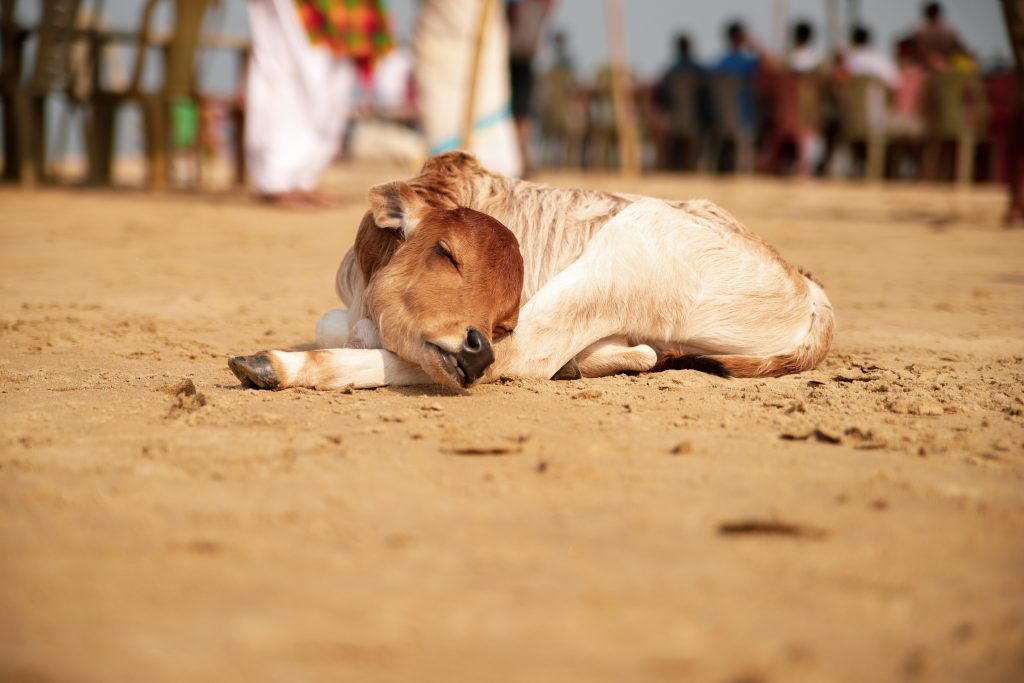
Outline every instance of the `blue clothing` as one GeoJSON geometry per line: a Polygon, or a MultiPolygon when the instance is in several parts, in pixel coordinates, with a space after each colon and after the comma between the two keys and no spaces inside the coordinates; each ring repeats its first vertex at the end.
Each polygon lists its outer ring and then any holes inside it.
{"type": "Polygon", "coordinates": [[[756,132],[758,121],[757,99],[753,80],[760,67],[760,60],[758,56],[750,52],[739,50],[731,50],[722,56],[715,66],[714,71],[721,74],[732,74],[740,77],[741,82],[736,94],[738,111],[741,122],[751,133],[756,132]]]}

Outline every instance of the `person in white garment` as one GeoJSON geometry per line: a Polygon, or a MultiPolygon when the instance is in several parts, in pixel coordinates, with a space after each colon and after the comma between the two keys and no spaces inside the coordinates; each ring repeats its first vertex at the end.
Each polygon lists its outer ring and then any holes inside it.
{"type": "Polygon", "coordinates": [[[501,1],[491,0],[484,33],[473,106],[471,141],[463,139],[474,52],[478,29],[485,3],[479,0],[421,0],[413,40],[416,80],[419,96],[421,122],[431,155],[455,149],[465,149],[474,153],[485,167],[492,171],[515,177],[522,176],[523,164],[512,116],[510,90],[508,32],[501,1]]]}
{"type": "Polygon", "coordinates": [[[284,206],[324,205],[328,201],[317,191],[318,179],[339,150],[347,124],[357,75],[357,60],[369,60],[390,47],[386,36],[387,26],[382,1],[365,0],[361,9],[372,23],[334,22],[348,10],[340,1],[338,7],[325,9],[324,3],[307,0],[247,0],[252,37],[252,53],[247,82],[247,114],[245,140],[248,173],[256,196],[267,201],[284,206]]]}
{"type": "Polygon", "coordinates": [[[899,71],[894,60],[871,45],[871,34],[867,28],[861,26],[855,28],[851,34],[851,45],[844,56],[844,60],[847,71],[853,76],[869,76],[875,78],[885,84],[890,90],[894,90],[899,82],[899,71]]]}

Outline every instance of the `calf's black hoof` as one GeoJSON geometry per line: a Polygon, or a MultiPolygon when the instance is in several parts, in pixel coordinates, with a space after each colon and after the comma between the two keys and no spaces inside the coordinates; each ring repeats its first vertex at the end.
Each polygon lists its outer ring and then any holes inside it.
{"type": "Polygon", "coordinates": [[[263,389],[278,389],[279,382],[270,359],[266,356],[260,355],[250,355],[233,357],[228,360],[228,366],[244,386],[263,389]]]}
{"type": "Polygon", "coordinates": [[[582,378],[582,374],[574,358],[571,359],[550,378],[553,380],[577,380],[582,378]]]}

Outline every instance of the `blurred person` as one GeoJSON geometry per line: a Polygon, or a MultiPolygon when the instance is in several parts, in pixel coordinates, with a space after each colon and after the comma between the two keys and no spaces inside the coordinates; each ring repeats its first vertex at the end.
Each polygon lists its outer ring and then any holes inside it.
{"type": "Polygon", "coordinates": [[[566,33],[559,31],[553,34],[552,39],[553,59],[552,68],[559,68],[574,72],[575,68],[574,62],[568,50],[568,43],[566,33]]]}
{"type": "Polygon", "coordinates": [[[654,91],[654,102],[664,115],[666,131],[664,143],[659,146],[665,155],[660,164],[669,169],[678,170],[690,167],[688,160],[699,153],[702,134],[711,124],[711,114],[709,97],[704,79],[705,69],[692,58],[689,36],[679,33],[674,40],[674,55],[671,63],[659,80],[654,91]]]}
{"type": "Polygon", "coordinates": [[[800,21],[793,26],[792,47],[787,58],[787,66],[790,72],[799,76],[792,84],[792,97],[795,101],[795,119],[796,172],[800,175],[810,175],[821,164],[825,154],[825,143],[822,131],[822,83],[819,77],[823,75],[823,56],[813,45],[815,32],[810,22],[800,21]]]}
{"type": "Polygon", "coordinates": [[[689,36],[685,34],[677,34],[674,39],[674,54],[672,62],[667,71],[663,74],[663,78],[673,73],[703,73],[703,67],[693,59],[691,52],[691,44],[689,36]]]}
{"type": "Polygon", "coordinates": [[[528,169],[531,165],[529,149],[532,134],[532,109],[534,93],[534,77],[533,64],[538,48],[541,32],[552,5],[552,0],[516,0],[507,4],[507,16],[509,35],[509,68],[511,91],[512,114],[515,124],[517,136],[524,165],[528,169]]]}
{"type": "MultiPolygon", "coordinates": [[[[726,50],[713,67],[713,73],[738,77],[739,85],[735,93],[739,122],[742,129],[739,133],[747,140],[740,147],[751,146],[758,131],[760,116],[757,103],[756,78],[763,73],[774,69],[775,62],[771,55],[754,40],[741,22],[735,21],[728,24],[725,32],[726,50]]],[[[721,107],[723,93],[717,90],[717,84],[713,84],[712,95],[715,100],[716,107],[721,107]]],[[[738,163],[742,166],[749,165],[752,161],[739,159],[738,163]]]]}
{"type": "Polygon", "coordinates": [[[930,69],[943,70],[949,68],[955,55],[968,53],[955,31],[944,22],[943,17],[944,12],[940,2],[928,2],[923,9],[923,20],[922,24],[915,33],[915,40],[925,63],[930,69]]]}
{"type": "Polygon", "coordinates": [[[851,33],[851,44],[844,56],[844,65],[847,72],[852,76],[867,76],[875,78],[882,82],[891,90],[895,90],[899,84],[899,72],[894,61],[885,54],[872,46],[872,39],[870,31],[865,26],[857,26],[851,33]]]}
{"type": "Polygon", "coordinates": [[[922,108],[929,74],[923,65],[917,41],[912,37],[900,40],[896,46],[897,84],[893,93],[891,114],[889,118],[888,133],[896,137],[920,137],[924,132],[925,126],[922,108]]]}
{"type": "Polygon", "coordinates": [[[415,73],[421,123],[431,155],[462,148],[474,153],[482,164],[490,170],[514,177],[522,176],[523,165],[511,111],[508,32],[505,17],[498,11],[491,12],[484,33],[473,106],[471,140],[465,141],[463,129],[468,106],[473,53],[481,17],[482,3],[477,0],[420,0],[414,32],[415,73]]]}
{"type": "Polygon", "coordinates": [[[411,49],[406,45],[401,45],[381,58],[377,64],[373,74],[372,95],[372,105],[375,113],[390,119],[411,123],[416,119],[416,100],[414,70],[414,56],[411,49]]]}
{"type": "Polygon", "coordinates": [[[374,69],[371,88],[361,105],[361,115],[355,125],[350,126],[344,144],[346,159],[356,161],[403,166],[412,170],[418,170],[427,158],[426,140],[417,129],[418,117],[414,71],[414,57],[410,48],[404,44],[380,58],[374,69]]]}
{"type": "Polygon", "coordinates": [[[792,39],[793,43],[787,59],[787,66],[792,72],[805,74],[818,71],[822,64],[822,55],[813,45],[814,32],[812,27],[809,23],[801,21],[794,26],[792,39]]]}
{"type": "Polygon", "coordinates": [[[282,206],[324,205],[328,201],[315,191],[320,176],[338,152],[347,121],[358,69],[367,75],[376,57],[387,51],[391,45],[384,0],[249,0],[248,7],[252,38],[252,52],[247,85],[246,153],[252,185],[258,197],[282,206]]]}
{"type": "Polygon", "coordinates": [[[875,131],[885,131],[889,125],[888,97],[899,87],[900,77],[895,62],[887,55],[871,46],[872,40],[870,31],[865,26],[856,26],[851,33],[851,44],[843,57],[845,69],[848,75],[852,77],[860,76],[873,78],[883,84],[884,88],[871,88],[869,92],[867,106],[869,124],[875,131]]]}
{"type": "Polygon", "coordinates": [[[1005,20],[1015,61],[1016,89],[1015,106],[1009,129],[1010,133],[1006,151],[1007,155],[1007,178],[1009,194],[1009,202],[1004,221],[1007,227],[1024,227],[1024,0],[1001,0],[1005,20]]]}
{"type": "Polygon", "coordinates": [[[555,165],[576,165],[581,163],[582,145],[586,120],[586,97],[581,91],[576,79],[575,62],[569,51],[567,35],[558,30],[551,36],[552,62],[549,68],[542,74],[539,85],[537,102],[541,135],[541,163],[555,165]]]}

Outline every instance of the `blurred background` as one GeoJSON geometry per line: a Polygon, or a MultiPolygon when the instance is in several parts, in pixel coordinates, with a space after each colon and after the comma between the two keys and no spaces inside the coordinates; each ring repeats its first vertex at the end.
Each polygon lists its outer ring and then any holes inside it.
{"type": "MultiPolygon", "coordinates": [[[[525,63],[530,77],[512,75],[510,87],[522,162],[512,166],[521,176],[541,167],[718,173],[753,173],[987,182],[1005,182],[1015,93],[1014,62],[999,0],[949,0],[938,4],[938,24],[930,27],[926,3],[909,0],[721,0],[711,3],[682,0],[635,0],[620,3],[591,0],[496,2],[514,63],[525,63]]],[[[252,49],[247,0],[71,0],[3,0],[3,99],[5,178],[69,182],[222,186],[245,183],[246,78],[252,49]],[[43,37],[42,27],[63,9],[73,8],[76,32],[43,37]],[[146,118],[147,96],[161,100],[166,126],[146,118]],[[19,97],[32,100],[20,117],[38,122],[18,125],[19,97]],[[156,146],[169,150],[157,163],[144,157],[156,146]],[[89,116],[104,107],[116,111],[98,123],[89,116]],[[19,163],[17,148],[29,135],[39,139],[26,147],[19,163]],[[190,23],[176,18],[183,8],[199,17],[190,23]]],[[[423,102],[417,82],[415,36],[423,2],[392,0],[379,4],[388,17],[394,49],[377,59],[371,74],[357,79],[338,160],[365,158],[416,166],[426,154],[443,150],[423,135],[423,102]]],[[[477,78],[493,78],[484,68],[477,78]]]]}

